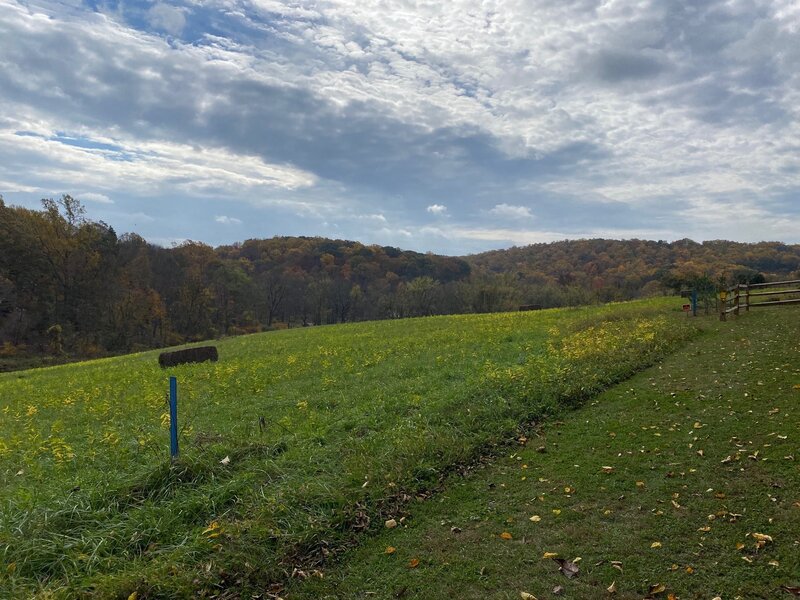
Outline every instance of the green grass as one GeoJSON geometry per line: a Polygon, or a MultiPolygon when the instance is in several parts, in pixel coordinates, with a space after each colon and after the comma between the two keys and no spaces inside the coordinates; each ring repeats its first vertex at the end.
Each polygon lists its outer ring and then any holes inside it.
{"type": "Polygon", "coordinates": [[[413,503],[391,517],[405,518],[403,527],[380,531],[340,563],[325,570],[324,578],[295,579],[282,596],[293,599],[315,598],[518,599],[522,591],[544,599],[646,598],[748,599],[792,597],[783,587],[800,585],[800,309],[786,307],[755,311],[720,324],[715,317],[699,319],[707,332],[668,359],[595,397],[583,407],[527,432],[527,444],[512,440],[490,463],[468,473],[451,475],[439,493],[425,502],[413,503]],[[579,577],[567,580],[546,551],[570,560],[581,556],[579,577]],[[773,541],[758,549],[753,532],[771,536],[773,541]],[[665,591],[650,595],[651,586],[661,585],[665,591]],[[606,591],[614,582],[618,591],[613,596],[606,591]]]}
{"type": "Polygon", "coordinates": [[[261,593],[272,583],[286,582],[296,566],[330,560],[359,541],[388,515],[402,509],[408,498],[435,487],[453,466],[468,463],[508,436],[522,422],[559,413],[664,356],[697,332],[692,323],[675,310],[675,298],[583,309],[429,318],[283,331],[220,341],[220,362],[181,366],[170,371],[179,381],[181,460],[171,465],[168,459],[166,376],[157,366],[156,352],[0,375],[0,597],[124,597],[136,591],[139,598],[261,593]]]}

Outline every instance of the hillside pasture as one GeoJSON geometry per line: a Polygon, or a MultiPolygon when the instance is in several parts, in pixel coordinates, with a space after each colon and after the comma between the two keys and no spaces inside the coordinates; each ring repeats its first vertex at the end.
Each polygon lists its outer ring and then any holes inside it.
{"type": "Polygon", "coordinates": [[[711,316],[703,320],[704,333],[662,361],[598,395],[578,409],[527,431],[527,436],[471,471],[450,475],[435,498],[413,506],[401,528],[380,531],[320,578],[296,579],[282,596],[289,599],[437,600],[441,598],[519,600],[523,592],[541,600],[635,600],[788,599],[800,593],[800,445],[797,434],[800,423],[800,310],[792,306],[755,311],[723,324],[711,316]],[[567,577],[556,560],[575,562],[577,576],[567,577]]]}
{"type": "Polygon", "coordinates": [[[697,333],[694,323],[675,310],[679,299],[654,300],[589,308],[425,318],[289,330],[227,339],[218,344],[220,362],[184,365],[161,371],[155,352],[0,375],[0,597],[137,597],[219,596],[262,593],[290,578],[296,566],[321,564],[361,538],[364,531],[383,526],[383,518],[397,506],[438,485],[451,467],[469,462],[512,435],[520,424],[558,414],[657,360],[697,333]],[[178,377],[181,457],[172,464],[168,458],[167,374],[178,377]]]}

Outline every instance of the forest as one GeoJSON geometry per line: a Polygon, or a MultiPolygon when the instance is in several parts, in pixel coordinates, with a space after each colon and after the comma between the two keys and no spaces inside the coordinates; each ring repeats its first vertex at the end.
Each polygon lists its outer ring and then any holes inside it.
{"type": "Polygon", "coordinates": [[[281,237],[254,239],[216,248],[191,240],[167,249],[150,243],[135,233],[118,234],[108,224],[90,219],[80,202],[68,195],[43,201],[40,211],[6,204],[0,196],[0,369],[16,368],[33,360],[50,362],[131,352],[219,337],[283,328],[440,314],[477,313],[517,310],[522,305],[540,308],[608,302],[664,294],[695,286],[710,296],[723,284],[800,276],[800,246],[769,242],[750,244],[722,241],[577,240],[510,248],[460,258],[316,237],[281,237]]]}

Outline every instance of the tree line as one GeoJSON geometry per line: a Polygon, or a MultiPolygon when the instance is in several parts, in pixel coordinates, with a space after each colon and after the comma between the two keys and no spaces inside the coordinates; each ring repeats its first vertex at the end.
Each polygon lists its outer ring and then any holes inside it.
{"type": "Polygon", "coordinates": [[[731,242],[581,240],[541,244],[462,257],[448,257],[350,241],[311,237],[282,237],[255,239],[216,248],[192,240],[168,249],[149,243],[134,232],[119,235],[104,222],[90,220],[79,201],[67,195],[57,199],[44,199],[40,211],[5,204],[0,196],[0,357],[22,356],[83,357],[129,352],[199,340],[279,328],[426,315],[514,310],[523,305],[543,308],[621,300],[703,286],[711,294],[724,283],[770,277],[800,276],[800,247],[776,243],[742,244],[731,242]]]}

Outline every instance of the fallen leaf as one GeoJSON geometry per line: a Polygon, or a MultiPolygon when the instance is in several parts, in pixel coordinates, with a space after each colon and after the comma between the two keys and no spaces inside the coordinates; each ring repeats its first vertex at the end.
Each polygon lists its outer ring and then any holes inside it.
{"type": "Polygon", "coordinates": [[[500,537],[504,540],[511,540],[512,538],[512,534],[508,532],[504,532],[500,534],[500,537]]]}
{"type": "Polygon", "coordinates": [[[389,555],[394,553],[396,552],[396,548],[392,546],[388,546],[385,550],[385,554],[389,555]]]}
{"type": "Polygon", "coordinates": [[[549,559],[554,558],[558,556],[558,553],[549,552],[545,552],[542,558],[547,559],[549,559]]]}
{"type": "Polygon", "coordinates": [[[229,456],[227,456],[218,462],[223,465],[227,465],[230,464],[231,461],[229,456]]]}
{"type": "Polygon", "coordinates": [[[776,560],[772,560],[767,563],[771,566],[778,567],[779,567],[779,562],[776,560]]]}
{"type": "Polygon", "coordinates": [[[394,519],[390,519],[385,521],[385,527],[391,529],[396,528],[398,524],[396,520],[394,519]]]}
{"type": "Polygon", "coordinates": [[[760,542],[773,542],[773,540],[771,536],[759,533],[753,533],[751,534],[753,538],[760,542]]]}
{"type": "Polygon", "coordinates": [[[700,528],[696,531],[704,532],[707,532],[711,531],[711,527],[709,526],[705,526],[700,528]]]}
{"type": "Polygon", "coordinates": [[[752,563],[752,559],[746,556],[742,556],[741,559],[749,563],[752,563]]]}
{"type": "Polygon", "coordinates": [[[653,548],[661,548],[662,546],[661,542],[656,541],[652,543],[650,547],[653,548]]]}
{"type": "Polygon", "coordinates": [[[523,600],[537,600],[537,598],[532,594],[522,591],[524,592],[520,592],[520,598],[523,600]]]}
{"type": "Polygon", "coordinates": [[[409,561],[408,566],[410,568],[415,568],[419,566],[420,562],[420,560],[416,558],[414,558],[409,561]]]}
{"type": "Polygon", "coordinates": [[[541,521],[541,517],[538,515],[534,515],[530,517],[529,520],[533,522],[539,522],[541,521]]]}
{"type": "Polygon", "coordinates": [[[746,544],[739,542],[736,545],[736,549],[739,550],[739,551],[744,549],[746,544]]]}
{"type": "Polygon", "coordinates": [[[607,592],[611,594],[615,594],[617,591],[617,589],[615,581],[607,588],[607,592]]]}
{"type": "Polygon", "coordinates": [[[669,593],[671,594],[668,594],[668,600],[679,600],[677,596],[673,593],[669,593]]]}
{"type": "Polygon", "coordinates": [[[218,537],[220,528],[219,523],[215,520],[213,520],[206,529],[204,529],[201,535],[208,535],[211,537],[218,537]]]}
{"type": "Polygon", "coordinates": [[[577,564],[573,561],[557,558],[552,559],[559,564],[559,571],[568,578],[574,578],[579,574],[580,570],[577,564]]]}
{"type": "Polygon", "coordinates": [[[666,588],[664,584],[658,583],[650,585],[648,592],[648,595],[652,595],[659,594],[664,592],[666,588]]]}
{"type": "Polygon", "coordinates": [[[557,516],[561,514],[561,509],[554,509],[553,508],[552,513],[557,516]]]}
{"type": "Polygon", "coordinates": [[[687,574],[693,574],[694,572],[694,571],[693,567],[689,566],[687,566],[686,569],[685,568],[687,574]]]}
{"type": "Polygon", "coordinates": [[[564,590],[563,586],[558,585],[553,588],[552,593],[555,595],[560,595],[562,594],[564,590]]]}
{"type": "Polygon", "coordinates": [[[609,474],[613,472],[614,471],[614,467],[612,466],[602,466],[601,469],[604,473],[609,474]]]}
{"type": "Polygon", "coordinates": [[[615,568],[621,572],[623,572],[623,568],[622,563],[621,561],[610,561],[610,564],[615,568]]]}
{"type": "Polygon", "coordinates": [[[138,592],[136,590],[129,595],[127,600],[137,600],[138,596],[138,592]]]}
{"type": "Polygon", "coordinates": [[[640,488],[644,488],[645,486],[645,482],[643,481],[637,481],[636,483],[636,487],[640,488]]]}

